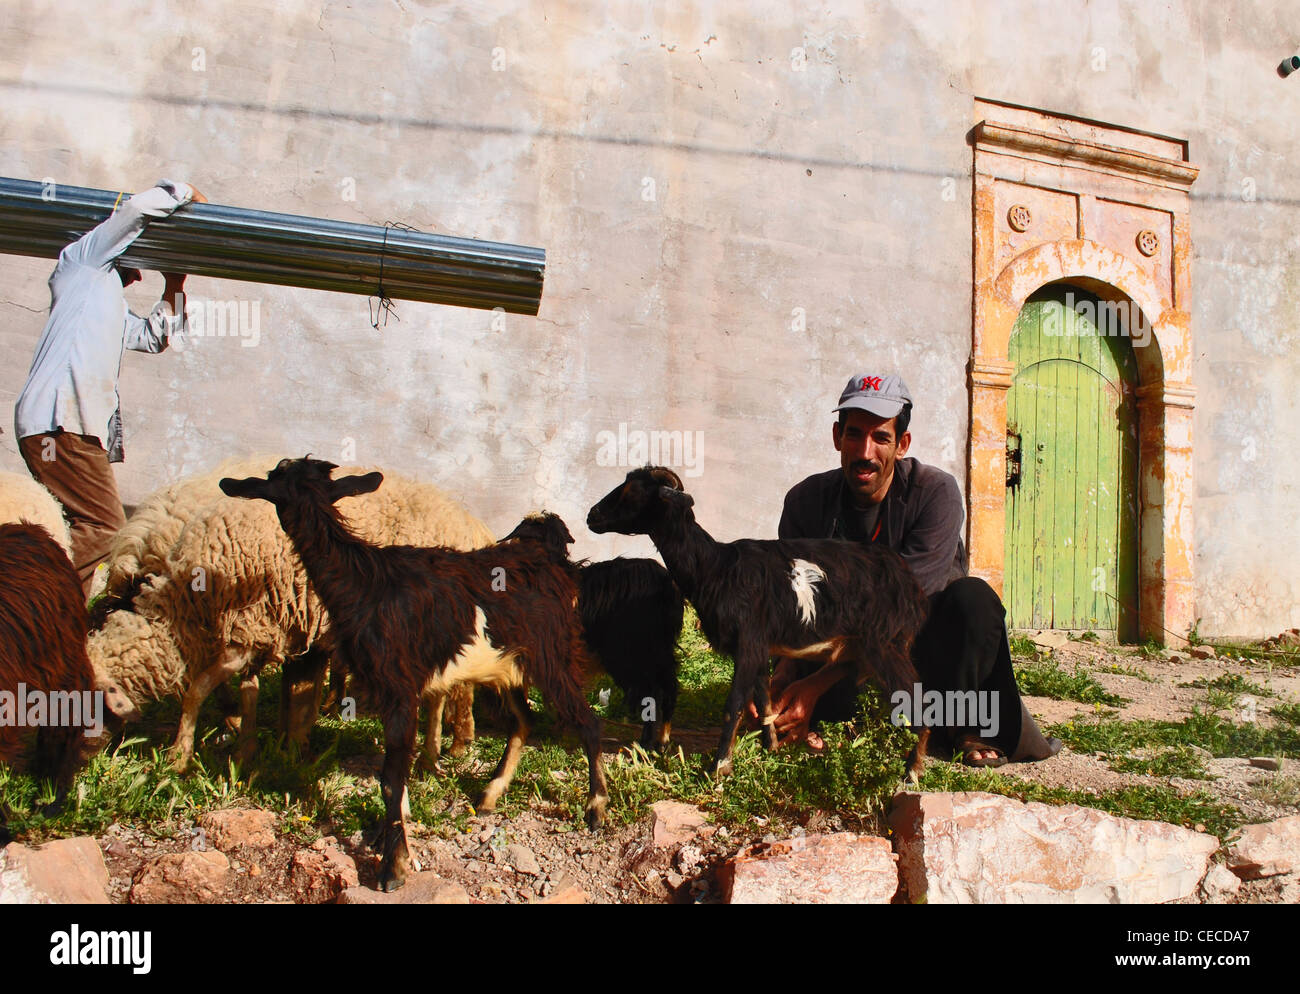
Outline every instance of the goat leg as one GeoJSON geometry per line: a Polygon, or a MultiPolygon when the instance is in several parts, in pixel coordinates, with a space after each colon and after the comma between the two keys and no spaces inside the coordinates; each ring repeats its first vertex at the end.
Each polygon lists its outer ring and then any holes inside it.
{"type": "Polygon", "coordinates": [[[772,712],[769,685],[767,675],[760,671],[756,681],[753,697],[754,705],[762,723],[762,740],[764,747],[767,751],[776,751],[778,741],[775,726],[775,716],[772,712]]]}
{"type": "Polygon", "coordinates": [[[393,892],[403,885],[409,868],[410,859],[402,808],[406,799],[406,783],[410,770],[416,735],[416,705],[391,711],[384,716],[385,753],[381,776],[381,793],[385,804],[384,825],[381,834],[382,861],[378,877],[379,889],[384,892],[393,892]]]}
{"type": "Polygon", "coordinates": [[[450,720],[453,740],[449,752],[452,757],[462,757],[476,736],[473,710],[474,694],[474,685],[467,683],[454,685],[448,693],[450,709],[450,720]]]}
{"type": "Polygon", "coordinates": [[[516,721],[515,727],[509,738],[501,759],[476,807],[479,812],[492,812],[513,778],[522,750],[530,729],[528,702],[523,688],[514,687],[503,695],[516,721]]]}
{"type": "Polygon", "coordinates": [[[440,767],[442,729],[444,711],[448,697],[444,692],[430,690],[424,694],[424,704],[427,711],[427,718],[424,745],[417,761],[418,768],[425,772],[437,772],[440,767]]]}
{"type": "Polygon", "coordinates": [[[907,768],[907,781],[914,785],[918,783],[923,772],[927,756],[928,744],[931,733],[931,728],[922,727],[917,730],[918,741],[909,754],[906,762],[907,768]]]}
{"type": "Polygon", "coordinates": [[[733,769],[732,756],[735,741],[742,719],[745,704],[754,696],[767,659],[765,648],[742,643],[736,654],[733,682],[727,698],[722,731],[717,754],[710,773],[716,778],[730,775],[733,769]]]}

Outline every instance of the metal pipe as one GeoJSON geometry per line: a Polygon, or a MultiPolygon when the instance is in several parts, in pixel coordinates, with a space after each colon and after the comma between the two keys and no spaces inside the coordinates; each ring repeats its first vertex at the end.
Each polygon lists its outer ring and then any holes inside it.
{"type": "MultiPolygon", "coordinates": [[[[191,204],[167,218],[153,220],[121,258],[123,264],[143,269],[175,271],[204,276],[371,295],[381,292],[387,297],[536,315],[540,303],[545,269],[545,249],[430,234],[407,230],[209,204],[191,204]]],[[[45,198],[42,183],[0,177],[0,253],[57,258],[60,251],[110,215],[119,196],[113,192],[59,185],[45,198]]]]}

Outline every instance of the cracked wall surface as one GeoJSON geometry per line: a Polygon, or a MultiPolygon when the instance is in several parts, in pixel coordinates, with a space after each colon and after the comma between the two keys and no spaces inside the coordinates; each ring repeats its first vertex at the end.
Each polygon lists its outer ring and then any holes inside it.
{"type": "MultiPolygon", "coordinates": [[[[701,431],[704,463],[690,483],[700,520],[720,538],[774,536],[784,490],[808,474],[835,466],[829,411],[850,373],[898,369],[916,394],[913,453],[966,481],[972,320],[971,105],[980,96],[1186,138],[1200,174],[1192,194],[1195,603],[1203,634],[1270,634],[1299,622],[1300,558],[1267,554],[1294,541],[1297,514],[1296,283],[1300,79],[1278,80],[1272,67],[1300,43],[1286,3],[1192,5],[900,3],[828,6],[685,4],[668,11],[633,3],[323,4],[304,10],[200,2],[182,5],[122,3],[90,33],[76,8],[42,1],[10,6],[0,44],[0,174],[134,190],[163,175],[193,180],[215,202],[546,246],[549,264],[541,314],[533,319],[404,302],[384,328],[371,329],[364,298],[192,278],[191,298],[259,302],[259,344],[207,337],[161,357],[127,354],[122,374],[127,460],[117,474],[128,504],[167,480],[233,455],[265,451],[379,463],[450,486],[499,534],[542,505],[568,518],[579,555],[648,554],[649,542],[587,534],[581,519],[628,467],[599,464],[601,431],[701,431]]],[[[21,469],[10,414],[43,320],[51,262],[7,257],[0,290],[0,469],[21,469]]],[[[137,309],[149,307],[161,279],[127,291],[137,309]]]]}

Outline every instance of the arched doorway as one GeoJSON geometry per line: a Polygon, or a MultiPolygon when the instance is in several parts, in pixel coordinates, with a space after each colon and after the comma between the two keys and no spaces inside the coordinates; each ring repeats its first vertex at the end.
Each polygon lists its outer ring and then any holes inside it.
{"type": "Polygon", "coordinates": [[[1004,596],[1010,627],[1109,631],[1128,641],[1138,636],[1138,368],[1132,345],[1130,319],[1144,320],[1130,302],[1103,301],[1078,284],[1056,283],[1042,288],[1026,298],[1007,345],[1013,380],[1007,396],[1008,471],[1005,504],[1004,596]]]}

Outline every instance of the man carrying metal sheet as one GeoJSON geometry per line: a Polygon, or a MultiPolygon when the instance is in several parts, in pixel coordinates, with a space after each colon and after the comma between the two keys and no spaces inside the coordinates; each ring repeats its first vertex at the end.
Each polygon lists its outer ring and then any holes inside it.
{"type": "Polygon", "coordinates": [[[15,427],[21,453],[32,475],[62,503],[70,525],[74,563],[88,595],[96,566],[105,559],[113,536],[126,522],[110,463],[123,461],[118,381],[124,349],[158,354],[167,348],[170,337],[184,330],[183,288],[186,274],[164,273],[163,297],[146,318],[129,312],[123,288],[143,278],[139,270],[119,265],[117,261],[153,218],[165,217],[192,200],[202,202],[207,199],[187,184],[162,180],[155,186],[131,197],[104,222],[62,250],[50,281],[51,309],[15,410],[15,427]]]}

